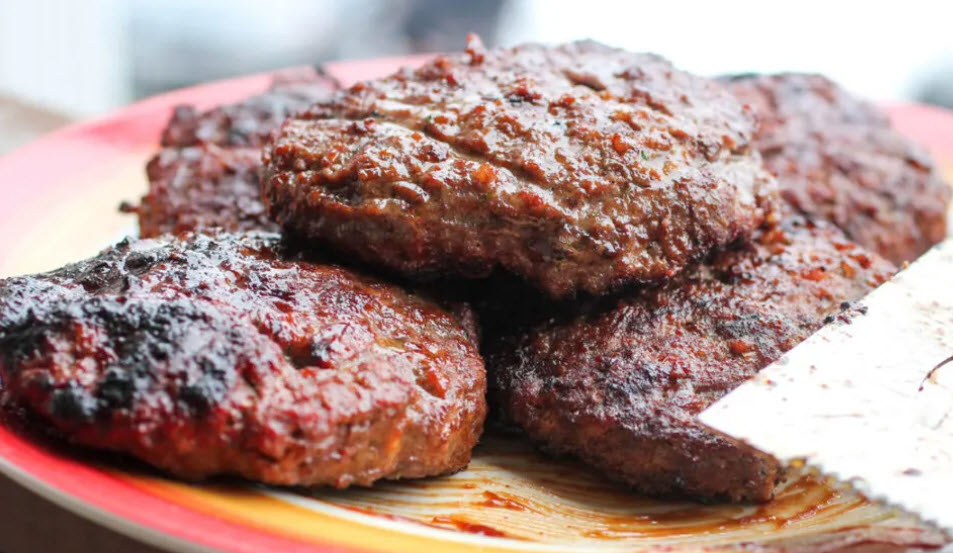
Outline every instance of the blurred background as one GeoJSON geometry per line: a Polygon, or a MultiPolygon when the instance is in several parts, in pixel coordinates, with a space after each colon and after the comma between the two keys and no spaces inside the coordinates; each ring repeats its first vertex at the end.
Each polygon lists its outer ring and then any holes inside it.
{"type": "Polygon", "coordinates": [[[825,73],[855,92],[876,100],[914,100],[953,107],[953,1],[849,2],[803,0],[798,2],[731,1],[489,0],[205,0],[0,0],[0,151],[7,150],[41,132],[72,120],[98,115],[141,97],[204,81],[296,65],[407,53],[461,50],[466,32],[479,32],[487,45],[511,45],[526,41],[556,42],[590,37],[628,50],[660,52],[680,67],[701,74],[740,72],[812,71],[825,73]],[[23,118],[33,121],[33,129],[19,134],[23,118]]]}

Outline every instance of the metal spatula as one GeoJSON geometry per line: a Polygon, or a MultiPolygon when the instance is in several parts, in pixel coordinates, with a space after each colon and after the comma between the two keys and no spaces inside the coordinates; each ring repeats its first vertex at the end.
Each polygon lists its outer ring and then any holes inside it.
{"type": "Polygon", "coordinates": [[[860,302],[861,308],[825,327],[700,415],[702,422],[787,461],[802,460],[826,474],[852,484],[868,497],[901,507],[942,528],[953,531],[953,237],[940,244],[860,302]]]}

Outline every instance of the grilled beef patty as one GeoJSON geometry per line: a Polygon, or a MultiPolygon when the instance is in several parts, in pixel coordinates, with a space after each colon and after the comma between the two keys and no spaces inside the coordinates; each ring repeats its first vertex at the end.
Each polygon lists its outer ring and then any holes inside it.
{"type": "Polygon", "coordinates": [[[695,267],[662,286],[576,305],[520,332],[493,333],[487,345],[491,404],[499,407],[506,419],[549,452],[574,455],[609,476],[647,494],[686,496],[705,500],[764,501],[770,499],[782,469],[775,459],[701,425],[694,416],[804,339],[890,276],[895,267],[850,241],[835,227],[793,219],[780,228],[762,233],[753,245],[719,253],[707,264],[695,267]]]}
{"type": "Polygon", "coordinates": [[[210,144],[179,148],[165,148],[149,161],[146,170],[150,185],[148,193],[143,197],[137,210],[139,220],[140,236],[150,238],[164,234],[215,228],[231,231],[252,230],[278,231],[278,227],[270,220],[260,199],[259,172],[261,165],[261,151],[257,148],[239,147],[225,148],[210,144]]]}
{"type": "Polygon", "coordinates": [[[871,104],[857,98],[823,76],[800,74],[729,77],[723,80],[739,98],[754,109],[761,120],[754,139],[767,167],[776,174],[783,198],[797,211],[833,222],[853,240],[897,264],[915,259],[947,235],[947,209],[952,191],[927,153],[893,129],[886,114],[871,104]]]}
{"type": "Polygon", "coordinates": [[[298,72],[277,74],[269,90],[236,103],[216,107],[205,112],[189,105],[178,106],[162,135],[161,144],[167,147],[182,147],[209,144],[231,147],[260,147],[269,140],[272,134],[288,116],[304,110],[314,103],[327,98],[340,87],[336,81],[319,71],[305,69],[298,72]]]}
{"type": "Polygon", "coordinates": [[[465,54],[439,57],[418,69],[359,84],[287,120],[267,154],[262,193],[270,212],[286,231],[405,274],[459,274],[484,277],[498,266],[523,276],[555,297],[570,296],[579,290],[600,294],[627,283],[667,279],[712,249],[749,236],[771,214],[776,187],[750,143],[754,120],[727,91],[713,82],[679,71],[656,55],[630,53],[592,42],[577,42],[551,48],[533,44],[487,51],[473,36],[465,54]]]}
{"type": "Polygon", "coordinates": [[[191,106],[178,106],[162,135],[163,148],[147,165],[148,191],[134,211],[138,213],[141,237],[155,237],[162,234],[218,228],[230,231],[253,230],[273,231],[278,228],[267,215],[260,197],[259,174],[261,166],[261,147],[277,129],[285,118],[332,94],[338,87],[333,80],[312,70],[278,75],[270,90],[237,103],[218,107],[202,112],[191,106]]]}
{"type": "Polygon", "coordinates": [[[452,472],[465,467],[481,431],[486,410],[484,366],[473,340],[472,317],[455,317],[434,304],[388,284],[335,266],[313,263],[291,255],[272,234],[212,234],[150,240],[126,240],[98,256],[49,273],[0,281],[0,374],[4,405],[22,407],[76,444],[125,452],[186,479],[225,473],[272,484],[363,486],[382,478],[411,478],[452,472]]]}

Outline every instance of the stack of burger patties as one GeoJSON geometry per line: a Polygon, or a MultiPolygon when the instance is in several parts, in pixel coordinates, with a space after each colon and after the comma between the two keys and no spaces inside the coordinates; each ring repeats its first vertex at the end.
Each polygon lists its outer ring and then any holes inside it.
{"type": "Polygon", "coordinates": [[[472,36],[465,51],[342,90],[318,74],[281,83],[265,95],[207,112],[179,108],[164,135],[165,149],[149,164],[150,190],[138,207],[143,240],[127,240],[96,258],[45,274],[0,283],[0,368],[6,404],[20,406],[76,443],[124,451],[188,479],[226,472],[269,483],[338,486],[453,472],[466,466],[489,409],[494,425],[523,434],[547,452],[573,457],[642,493],[707,500],[767,501],[784,473],[778,460],[700,425],[696,415],[826,323],[852,311],[854,303],[944,236],[950,191],[927,155],[899,135],[880,111],[819,76],[794,74],[706,79],[678,70],[660,56],[627,52],[592,42],[488,50],[472,36]]]}

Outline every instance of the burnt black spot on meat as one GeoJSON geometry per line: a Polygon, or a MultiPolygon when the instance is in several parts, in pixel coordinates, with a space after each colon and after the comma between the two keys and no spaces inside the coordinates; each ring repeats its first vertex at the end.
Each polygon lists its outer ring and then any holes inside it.
{"type": "Polygon", "coordinates": [[[224,398],[230,386],[232,370],[221,363],[222,357],[216,356],[215,358],[199,360],[198,366],[199,370],[199,375],[197,379],[181,387],[179,391],[179,397],[193,412],[204,413],[217,404],[224,398]]]}
{"type": "Polygon", "coordinates": [[[105,372],[103,381],[99,387],[97,395],[107,409],[128,408],[132,401],[136,387],[134,378],[132,372],[118,367],[111,367],[105,372]]]}
{"type": "Polygon", "coordinates": [[[50,397],[48,409],[53,416],[61,420],[77,422],[90,422],[95,418],[97,411],[97,400],[78,384],[74,382],[69,382],[64,387],[54,390],[50,397]]]}
{"type": "Polygon", "coordinates": [[[126,258],[123,267],[127,272],[139,277],[157,264],[165,260],[165,256],[161,256],[157,250],[151,251],[139,251],[131,252],[126,258]]]}
{"type": "Polygon", "coordinates": [[[92,264],[85,270],[80,273],[76,278],[76,282],[82,286],[88,293],[100,293],[108,291],[115,291],[121,288],[123,275],[116,264],[111,260],[104,260],[92,264]]]}
{"type": "Polygon", "coordinates": [[[105,371],[93,394],[72,385],[52,393],[50,409],[53,415],[85,421],[94,416],[106,416],[114,410],[131,408],[137,394],[146,391],[157,377],[155,367],[172,362],[192,371],[186,378],[192,379],[180,389],[180,398],[191,411],[203,411],[223,398],[233,378],[235,355],[228,342],[237,339],[226,332],[226,343],[210,348],[202,347],[216,334],[214,328],[216,322],[224,326],[222,318],[200,302],[124,300],[92,297],[78,305],[58,306],[41,318],[32,312],[19,326],[5,329],[0,344],[4,366],[11,370],[30,358],[45,353],[52,340],[70,340],[68,329],[75,323],[98,329],[99,348],[116,359],[105,371]]]}
{"type": "Polygon", "coordinates": [[[46,330],[33,310],[28,310],[24,319],[16,324],[8,326],[0,335],[0,358],[4,367],[10,367],[6,370],[12,370],[28,359],[44,351],[47,341],[45,334],[46,330]]]}
{"type": "Polygon", "coordinates": [[[665,367],[641,358],[630,350],[625,349],[606,356],[599,361],[596,381],[609,402],[627,402],[631,398],[649,395],[663,383],[667,382],[669,376],[665,367]]]}
{"type": "Polygon", "coordinates": [[[739,314],[732,318],[728,318],[718,321],[717,328],[718,334],[726,338],[733,339],[738,339],[753,336],[757,336],[762,333],[766,324],[758,314],[739,314]]]}
{"type": "Polygon", "coordinates": [[[180,301],[171,303],[141,302],[117,313],[111,305],[106,310],[114,314],[104,323],[110,341],[109,345],[117,354],[117,366],[109,369],[99,392],[100,397],[110,408],[127,407],[136,393],[147,388],[154,377],[152,373],[154,367],[169,363],[191,370],[186,384],[180,388],[180,399],[192,411],[204,411],[222,399],[231,380],[236,353],[227,344],[214,347],[206,347],[209,340],[222,333],[216,333],[216,323],[222,324],[221,317],[200,302],[188,303],[180,301]]]}

